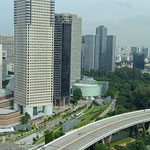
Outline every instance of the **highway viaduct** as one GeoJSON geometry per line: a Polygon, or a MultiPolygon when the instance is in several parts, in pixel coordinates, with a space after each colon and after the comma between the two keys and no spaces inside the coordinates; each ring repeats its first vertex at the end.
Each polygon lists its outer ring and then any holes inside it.
{"type": "Polygon", "coordinates": [[[148,110],[142,110],[118,115],[97,121],[75,130],[70,132],[59,138],[46,145],[39,149],[40,150],[82,150],[86,149],[100,141],[101,141],[107,137],[110,137],[107,139],[111,140],[111,135],[117,132],[130,127],[140,124],[148,122],[150,122],[150,109],[146,109],[148,110]]]}

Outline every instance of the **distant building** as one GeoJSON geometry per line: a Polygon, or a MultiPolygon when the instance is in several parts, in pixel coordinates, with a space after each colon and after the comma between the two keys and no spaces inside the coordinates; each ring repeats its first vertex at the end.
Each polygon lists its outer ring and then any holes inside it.
{"type": "Polygon", "coordinates": [[[7,51],[7,64],[13,63],[12,64],[14,63],[14,37],[9,35],[0,35],[0,44],[4,45],[3,46],[3,51],[7,51]]]}
{"type": "Polygon", "coordinates": [[[144,54],[140,53],[134,53],[133,56],[133,68],[138,68],[142,70],[144,69],[144,54]]]}
{"type": "Polygon", "coordinates": [[[131,55],[133,55],[135,53],[139,53],[139,48],[137,47],[131,47],[131,55]]]}
{"type": "Polygon", "coordinates": [[[97,70],[101,69],[102,68],[106,69],[108,71],[115,71],[115,60],[116,42],[116,37],[112,35],[113,36],[107,36],[107,28],[103,26],[100,26],[96,28],[96,35],[86,35],[83,37],[82,48],[82,68],[84,71],[97,70]]]}
{"type": "Polygon", "coordinates": [[[106,69],[107,71],[111,71],[114,72],[115,70],[115,58],[116,44],[116,37],[112,35],[108,35],[110,36],[107,36],[107,45],[106,60],[106,69]]]}
{"type": "Polygon", "coordinates": [[[107,55],[106,57],[107,45],[107,28],[103,26],[100,26],[96,28],[96,35],[99,35],[100,36],[99,47],[95,48],[97,49],[96,52],[96,56],[100,57],[99,58],[97,63],[96,61],[97,65],[99,62],[99,68],[106,68],[106,59],[107,55]]]}
{"type": "Polygon", "coordinates": [[[85,97],[94,97],[103,96],[107,93],[109,86],[109,82],[103,82],[99,83],[91,77],[88,77],[84,76],[80,81],[79,79],[78,83],[73,84],[72,92],[73,91],[78,88],[81,89],[82,93],[82,96],[85,97]]]}
{"type": "Polygon", "coordinates": [[[3,51],[2,54],[2,80],[5,81],[7,77],[7,73],[8,75],[7,70],[7,51],[3,51]]]}
{"type": "Polygon", "coordinates": [[[21,112],[15,111],[17,110],[12,110],[4,108],[0,108],[0,127],[7,127],[14,126],[20,123],[21,117],[22,117],[20,113],[21,112]]]}
{"type": "Polygon", "coordinates": [[[144,56],[145,59],[149,57],[149,50],[150,49],[146,48],[143,47],[141,51],[144,55],[145,57],[144,56]]]}
{"type": "Polygon", "coordinates": [[[0,45],[0,89],[2,89],[2,45],[0,45]]]}
{"type": "Polygon", "coordinates": [[[82,52],[83,52],[82,54],[83,68],[81,68],[85,71],[89,71],[90,73],[90,71],[95,69],[95,35],[85,35],[84,38],[84,42],[82,44],[82,52]]]}
{"type": "Polygon", "coordinates": [[[80,80],[81,72],[81,52],[82,32],[82,19],[76,15],[72,14],[56,14],[55,17],[55,23],[54,52],[54,99],[68,99],[70,96],[70,91],[72,84],[76,82],[78,80],[80,80]]]}

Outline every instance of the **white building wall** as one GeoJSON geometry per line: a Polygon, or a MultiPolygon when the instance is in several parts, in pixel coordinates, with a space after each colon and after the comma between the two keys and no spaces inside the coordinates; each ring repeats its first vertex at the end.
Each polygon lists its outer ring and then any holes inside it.
{"type": "Polygon", "coordinates": [[[75,80],[80,80],[81,74],[81,52],[82,36],[82,18],[78,17],[75,15],[71,15],[72,17],[72,38],[71,43],[72,41],[71,46],[71,85],[77,81],[75,80]]]}
{"type": "MultiPolygon", "coordinates": [[[[53,59],[54,43],[54,24],[53,20],[54,10],[54,0],[36,0],[28,1],[24,0],[20,1],[21,0],[15,0],[15,103],[21,106],[26,107],[32,107],[52,105],[53,97],[53,59]]],[[[28,109],[23,109],[26,110],[28,109]]]]}

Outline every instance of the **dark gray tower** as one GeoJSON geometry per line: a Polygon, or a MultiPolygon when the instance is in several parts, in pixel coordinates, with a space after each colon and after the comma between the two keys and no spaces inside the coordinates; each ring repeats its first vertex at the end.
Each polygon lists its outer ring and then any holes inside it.
{"type": "Polygon", "coordinates": [[[99,68],[105,68],[106,66],[106,54],[107,44],[106,46],[107,42],[107,28],[103,26],[100,26],[96,28],[96,35],[97,35],[101,36],[99,38],[100,42],[99,40],[99,52],[98,50],[96,55],[99,55],[99,68]]]}
{"type": "Polygon", "coordinates": [[[56,100],[65,100],[63,99],[69,100],[70,96],[70,91],[72,84],[76,82],[78,80],[80,80],[81,66],[81,52],[82,32],[82,19],[76,15],[72,14],[56,14],[55,16],[55,20],[54,49],[54,97],[55,103],[56,105],[56,100]]]}
{"type": "Polygon", "coordinates": [[[107,36],[107,49],[106,56],[107,54],[106,59],[106,70],[109,71],[113,71],[114,73],[115,69],[115,57],[116,43],[116,37],[112,35],[108,35],[110,36],[107,36]]]}

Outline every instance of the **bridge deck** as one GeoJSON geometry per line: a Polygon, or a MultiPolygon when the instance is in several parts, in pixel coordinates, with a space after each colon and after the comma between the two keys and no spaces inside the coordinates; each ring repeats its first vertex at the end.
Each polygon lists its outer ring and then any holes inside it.
{"type": "Polygon", "coordinates": [[[79,150],[87,148],[98,141],[116,132],[121,130],[132,126],[137,124],[150,121],[150,110],[141,110],[143,111],[138,111],[125,114],[119,115],[105,119],[95,122],[76,130],[71,132],[60,138],[44,146],[42,150],[45,148],[45,150],[79,150]]]}

